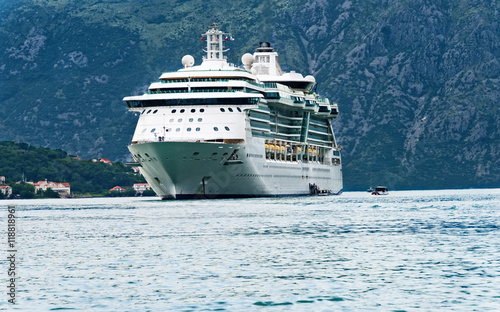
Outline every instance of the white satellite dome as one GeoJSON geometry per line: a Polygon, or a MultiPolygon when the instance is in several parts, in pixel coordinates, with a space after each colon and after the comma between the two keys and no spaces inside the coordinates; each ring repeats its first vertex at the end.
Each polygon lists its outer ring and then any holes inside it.
{"type": "Polygon", "coordinates": [[[245,53],[242,57],[241,60],[246,70],[250,70],[251,69],[253,62],[254,64],[254,59],[253,55],[249,53],[245,53]]]}
{"type": "Polygon", "coordinates": [[[254,59],[253,55],[249,53],[245,53],[242,57],[241,59],[243,64],[245,65],[249,65],[253,64],[254,60],[254,59]]]}
{"type": "Polygon", "coordinates": [[[184,67],[185,68],[192,67],[194,64],[194,57],[190,55],[185,55],[182,59],[182,64],[184,67]]]}
{"type": "Polygon", "coordinates": [[[316,81],[315,77],[311,75],[307,75],[305,78],[306,80],[311,81],[315,83],[316,83],[316,81]]]}

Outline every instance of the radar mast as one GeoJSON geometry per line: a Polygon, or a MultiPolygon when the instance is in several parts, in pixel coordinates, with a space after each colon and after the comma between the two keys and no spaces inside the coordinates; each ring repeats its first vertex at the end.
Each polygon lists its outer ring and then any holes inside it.
{"type": "Polygon", "coordinates": [[[224,49],[224,42],[228,41],[233,39],[230,33],[225,33],[220,30],[219,29],[218,23],[212,23],[209,30],[204,34],[202,34],[201,41],[206,40],[207,47],[204,51],[208,54],[202,60],[219,60],[221,61],[226,59],[222,54],[230,49],[224,49]]]}

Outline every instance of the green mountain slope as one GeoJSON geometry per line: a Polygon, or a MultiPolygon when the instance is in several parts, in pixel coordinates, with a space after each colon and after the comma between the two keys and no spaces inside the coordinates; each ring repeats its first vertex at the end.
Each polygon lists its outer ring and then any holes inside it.
{"type": "Polygon", "coordinates": [[[126,148],[132,136],[136,120],[121,101],[124,96],[140,93],[163,72],[178,69],[183,55],[192,54],[198,64],[203,54],[200,36],[213,21],[219,21],[223,29],[232,33],[236,40],[230,45],[229,60],[238,64],[243,53],[252,51],[260,40],[271,41],[276,48],[285,69],[316,75],[320,93],[339,103],[341,115],[335,122],[336,136],[343,146],[344,178],[347,189],[362,189],[374,184],[385,184],[392,188],[483,187],[500,186],[500,115],[498,109],[500,94],[499,76],[500,70],[500,3],[493,1],[368,0],[364,1],[185,1],[154,0],[143,2],[118,0],[98,1],[16,1],[0,0],[0,39],[3,44],[0,50],[0,129],[3,139],[63,149],[83,157],[105,157],[116,160],[124,160],[130,157],[126,148]]]}

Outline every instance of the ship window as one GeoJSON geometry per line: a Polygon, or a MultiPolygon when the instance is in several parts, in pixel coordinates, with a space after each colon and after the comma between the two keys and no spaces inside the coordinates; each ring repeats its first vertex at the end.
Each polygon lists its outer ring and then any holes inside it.
{"type": "Polygon", "coordinates": [[[182,122],[182,118],[180,118],[179,117],[178,122],[182,122]]]}
{"type": "Polygon", "coordinates": [[[218,131],[218,127],[214,127],[214,129],[213,127],[214,131],[218,131]]]}
{"type": "Polygon", "coordinates": [[[233,109],[232,108],[228,108],[229,112],[233,112],[233,109]]]}
{"type": "Polygon", "coordinates": [[[200,112],[203,113],[204,111],[203,107],[201,110],[200,108],[200,112]]]}
{"type": "Polygon", "coordinates": [[[153,130],[152,128],[150,132],[153,133],[156,129],[157,128],[153,128],[153,130]]]}
{"type": "Polygon", "coordinates": [[[191,109],[191,113],[192,113],[196,112],[196,109],[191,109]]]}
{"type": "Polygon", "coordinates": [[[144,128],[142,132],[142,133],[146,132],[147,128],[144,128]]]}
{"type": "Polygon", "coordinates": [[[221,113],[222,112],[225,112],[225,109],[224,108],[220,108],[221,113]]]}
{"type": "Polygon", "coordinates": [[[197,126],[196,131],[200,131],[200,128],[198,127],[197,126]]]}
{"type": "Polygon", "coordinates": [[[178,128],[177,127],[176,132],[180,132],[180,128],[178,128]]]}
{"type": "Polygon", "coordinates": [[[147,110],[144,110],[140,113],[143,114],[145,114],[143,113],[147,110]]]}
{"type": "Polygon", "coordinates": [[[170,112],[172,113],[176,113],[176,109],[174,109],[170,112]]]}
{"type": "Polygon", "coordinates": [[[167,131],[165,132],[169,132],[173,129],[169,128],[165,130],[167,131]]]}
{"type": "Polygon", "coordinates": [[[191,130],[191,128],[187,128],[187,131],[190,132],[191,130]]]}
{"type": "Polygon", "coordinates": [[[172,123],[173,121],[174,123],[174,119],[172,118],[168,121],[172,123]]]}
{"type": "Polygon", "coordinates": [[[225,129],[226,131],[230,131],[230,128],[227,126],[225,126],[225,129]]]}
{"type": "Polygon", "coordinates": [[[152,110],[148,110],[147,114],[149,114],[151,111],[152,110]]]}
{"type": "Polygon", "coordinates": [[[193,122],[194,119],[193,118],[189,118],[189,122],[193,122]]]}
{"type": "Polygon", "coordinates": [[[198,122],[202,122],[202,118],[198,118],[198,122]]]}
{"type": "Polygon", "coordinates": [[[159,110],[155,110],[154,109],[153,114],[156,114],[158,111],[159,110]]]}
{"type": "Polygon", "coordinates": [[[238,112],[242,112],[242,111],[238,106],[237,108],[238,112]]]}
{"type": "Polygon", "coordinates": [[[199,152],[195,152],[194,151],[193,156],[195,156],[199,155],[199,152]]]}
{"type": "Polygon", "coordinates": [[[181,109],[180,112],[180,113],[184,113],[185,111],[185,109],[181,109]]]}

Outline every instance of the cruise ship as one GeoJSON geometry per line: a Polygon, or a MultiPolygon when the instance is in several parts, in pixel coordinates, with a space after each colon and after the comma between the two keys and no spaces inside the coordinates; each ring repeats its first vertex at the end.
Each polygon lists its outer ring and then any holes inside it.
{"type": "Polygon", "coordinates": [[[268,42],[260,42],[253,54],[247,53],[241,57],[242,65],[230,64],[224,55],[226,43],[233,41],[230,33],[224,33],[214,23],[200,39],[206,43],[206,53],[200,65],[195,65],[194,57],[187,55],[182,58],[182,68],[174,72],[163,73],[156,82],[151,83],[146,94],[124,98],[129,110],[140,116],[129,149],[135,161],[139,163],[141,172],[157,195],[164,199],[214,198],[340,194],[343,188],[342,175],[341,146],[336,140],[331,122],[338,116],[338,105],[317,94],[315,90],[316,80],[312,75],[304,76],[294,71],[284,72],[280,66],[277,54],[268,42]]]}

